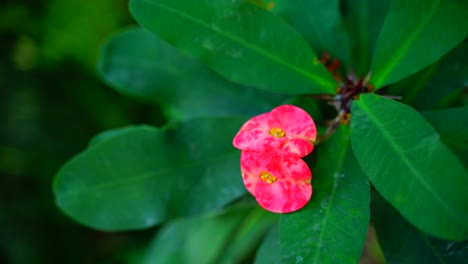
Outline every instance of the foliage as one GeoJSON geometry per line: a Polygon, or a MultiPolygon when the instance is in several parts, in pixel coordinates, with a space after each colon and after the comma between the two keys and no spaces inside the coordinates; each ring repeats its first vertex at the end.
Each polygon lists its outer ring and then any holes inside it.
{"type": "Polygon", "coordinates": [[[132,125],[98,134],[83,151],[65,163],[56,175],[53,189],[57,205],[69,216],[84,225],[101,230],[113,231],[134,230],[162,225],[145,255],[146,263],[162,262],[167,263],[234,263],[255,259],[255,263],[357,263],[361,257],[371,219],[388,264],[404,260],[440,263],[468,257],[464,240],[468,239],[468,204],[465,199],[468,183],[466,107],[467,71],[446,70],[454,65],[465,69],[467,27],[459,24],[467,14],[468,2],[457,0],[397,0],[381,2],[362,0],[322,1],[304,0],[295,5],[287,1],[202,0],[131,0],[129,7],[133,17],[141,26],[128,29],[112,36],[103,47],[98,68],[101,78],[120,93],[160,106],[168,122],[162,127],[132,125]],[[267,112],[279,105],[291,103],[303,107],[315,120],[319,132],[314,151],[305,159],[312,172],[313,197],[304,208],[290,214],[272,215],[259,209],[243,186],[239,163],[240,152],[232,146],[232,139],[242,124],[252,116],[267,112]],[[433,95],[424,108],[420,99],[433,95]],[[398,246],[411,247],[415,250],[398,251],[398,246]]]}

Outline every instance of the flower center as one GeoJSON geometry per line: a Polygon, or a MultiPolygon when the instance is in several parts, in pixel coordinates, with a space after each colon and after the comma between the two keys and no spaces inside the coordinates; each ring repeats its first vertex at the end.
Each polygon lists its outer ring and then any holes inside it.
{"type": "Polygon", "coordinates": [[[272,183],[276,182],[277,178],[270,174],[271,173],[266,172],[262,172],[260,176],[262,180],[268,183],[268,184],[272,184],[272,183]]]}
{"type": "Polygon", "coordinates": [[[277,138],[281,138],[285,136],[285,132],[280,128],[272,128],[269,133],[270,135],[275,137],[277,138]]]}

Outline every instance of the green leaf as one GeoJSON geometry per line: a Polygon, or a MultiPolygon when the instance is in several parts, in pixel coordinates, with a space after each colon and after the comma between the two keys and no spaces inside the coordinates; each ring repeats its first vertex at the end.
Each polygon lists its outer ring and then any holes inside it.
{"type": "Polygon", "coordinates": [[[80,223],[100,230],[125,230],[146,228],[157,224],[169,218],[202,214],[222,207],[245,193],[239,170],[239,151],[231,146],[232,138],[245,119],[241,118],[205,118],[177,124],[162,130],[146,126],[139,126],[120,129],[97,140],[88,148],[65,164],[59,171],[54,183],[54,192],[57,205],[68,215],[80,223]]]}
{"type": "Polygon", "coordinates": [[[245,263],[241,261],[244,260],[252,254],[253,250],[257,248],[262,238],[271,227],[278,222],[279,215],[265,210],[258,206],[248,214],[238,227],[234,235],[229,238],[229,244],[224,251],[220,252],[221,255],[216,263],[245,263]]]}
{"type": "Polygon", "coordinates": [[[417,109],[423,109],[428,110],[438,105],[446,97],[455,92],[463,89],[468,90],[468,39],[465,39],[462,43],[443,57],[437,65],[436,69],[420,92],[415,95],[411,104],[417,109]]]}
{"type": "Polygon", "coordinates": [[[437,111],[423,112],[424,116],[431,124],[437,131],[441,136],[442,141],[451,145],[457,145],[464,148],[468,148],[468,106],[462,107],[447,109],[437,111]]]}
{"type": "Polygon", "coordinates": [[[415,74],[398,82],[390,87],[388,94],[397,94],[402,96],[402,102],[411,106],[417,110],[430,110],[441,105],[446,99],[454,93],[460,92],[464,89],[468,89],[468,56],[468,40],[465,40],[435,63],[415,74]]]}
{"type": "Polygon", "coordinates": [[[222,214],[218,215],[184,219],[174,221],[163,227],[155,237],[147,252],[144,263],[165,263],[169,264],[190,263],[240,263],[254,247],[259,238],[276,220],[277,216],[258,207],[253,209],[246,207],[232,209],[222,214]]]}
{"type": "Polygon", "coordinates": [[[130,5],[131,13],[139,23],[150,30],[175,47],[201,61],[220,74],[233,81],[273,91],[289,94],[318,93],[334,93],[337,84],[328,73],[323,65],[316,60],[316,56],[299,34],[279,18],[267,11],[250,4],[242,0],[228,0],[208,1],[186,0],[177,1],[167,0],[131,0],[130,5]]]}
{"type": "Polygon", "coordinates": [[[388,264],[404,264],[425,263],[430,264],[461,263],[465,263],[468,257],[468,241],[458,242],[437,239],[420,232],[416,229],[408,222],[378,194],[374,191],[372,199],[372,220],[374,224],[380,244],[388,264]]]}
{"type": "Polygon", "coordinates": [[[468,239],[468,204],[465,200],[466,188],[468,184],[468,175],[466,170],[453,153],[443,144],[434,128],[415,110],[403,104],[372,94],[365,94],[352,104],[351,135],[353,149],[361,167],[381,195],[389,202],[410,222],[423,231],[438,237],[451,240],[468,239]]]}
{"type": "Polygon", "coordinates": [[[349,65],[350,53],[350,40],[344,25],[339,8],[339,0],[307,0],[293,1],[284,0],[278,1],[272,11],[280,16],[300,32],[311,46],[316,53],[326,52],[330,53],[333,58],[337,58],[346,65],[349,65]]]}
{"type": "Polygon", "coordinates": [[[372,0],[341,0],[342,6],[344,23],[348,30],[351,40],[352,53],[351,54],[351,64],[354,71],[359,75],[369,72],[372,55],[374,51],[378,36],[380,32],[385,17],[390,6],[391,0],[382,0],[378,1],[372,0]]]}
{"type": "Polygon", "coordinates": [[[468,125],[468,106],[448,109],[436,111],[424,112],[423,115],[426,119],[440,135],[442,142],[446,144],[458,157],[464,164],[466,169],[468,166],[468,125]]]}
{"type": "Polygon", "coordinates": [[[280,252],[281,248],[279,233],[279,226],[275,225],[269,232],[261,244],[256,254],[254,264],[281,264],[281,256],[280,252]]]}
{"type": "Polygon", "coordinates": [[[185,119],[203,116],[253,115],[262,112],[267,112],[276,106],[283,98],[277,95],[252,88],[238,85],[230,82],[209,70],[205,66],[190,58],[181,54],[175,49],[159,39],[149,32],[140,28],[131,28],[112,37],[103,47],[98,67],[99,73],[108,84],[121,93],[152,102],[161,103],[171,119],[181,118],[185,119]]]}
{"type": "Polygon", "coordinates": [[[456,0],[428,0],[424,1],[416,0],[394,0],[385,21],[377,43],[371,69],[373,73],[371,82],[378,88],[400,80],[424,68],[434,62],[461,42],[468,36],[468,27],[460,26],[460,22],[465,19],[468,8],[468,2],[456,0]]]}
{"type": "Polygon", "coordinates": [[[124,128],[115,129],[107,130],[101,132],[97,134],[90,140],[88,144],[88,148],[89,148],[114,137],[114,136],[118,136],[124,133],[128,130],[132,130],[139,127],[131,125],[124,128]]]}
{"type": "Polygon", "coordinates": [[[148,264],[157,263],[177,264],[180,263],[215,263],[217,256],[224,248],[224,246],[228,241],[229,236],[233,233],[242,220],[249,213],[249,208],[240,208],[217,216],[193,218],[187,218],[173,221],[164,226],[157,234],[149,247],[143,262],[148,264]]]}
{"type": "Polygon", "coordinates": [[[306,207],[294,213],[281,215],[280,232],[282,263],[357,263],[360,258],[367,232],[370,215],[369,205],[370,201],[369,185],[367,180],[356,161],[349,142],[349,128],[342,126],[322,145],[316,151],[317,163],[313,170],[313,195],[306,207]]]}

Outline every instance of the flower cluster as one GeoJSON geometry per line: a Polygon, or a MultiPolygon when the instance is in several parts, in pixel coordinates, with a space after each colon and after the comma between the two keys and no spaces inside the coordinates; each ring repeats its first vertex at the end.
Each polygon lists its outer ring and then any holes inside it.
{"type": "Polygon", "coordinates": [[[301,158],[311,153],[314,147],[313,143],[316,138],[316,127],[311,117],[303,109],[290,105],[282,105],[269,112],[254,117],[245,123],[233,139],[233,145],[242,151],[241,158],[241,168],[243,180],[247,189],[257,200],[262,207],[270,211],[280,213],[287,213],[295,211],[303,207],[309,200],[312,194],[311,179],[312,175],[308,166],[301,158]]]}

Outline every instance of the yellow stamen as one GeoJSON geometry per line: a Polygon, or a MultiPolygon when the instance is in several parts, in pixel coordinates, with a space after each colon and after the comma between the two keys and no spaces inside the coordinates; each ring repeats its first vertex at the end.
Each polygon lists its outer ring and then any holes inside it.
{"type": "Polygon", "coordinates": [[[270,135],[275,137],[277,138],[281,138],[285,136],[285,132],[280,128],[272,128],[269,133],[270,135]]]}
{"type": "Polygon", "coordinates": [[[341,113],[340,115],[341,123],[345,125],[348,125],[350,121],[351,117],[351,114],[349,113],[341,113]]]}
{"type": "Polygon", "coordinates": [[[266,172],[262,172],[260,176],[262,180],[268,183],[268,184],[272,184],[272,183],[276,182],[277,178],[272,175],[271,174],[266,172]]]}

